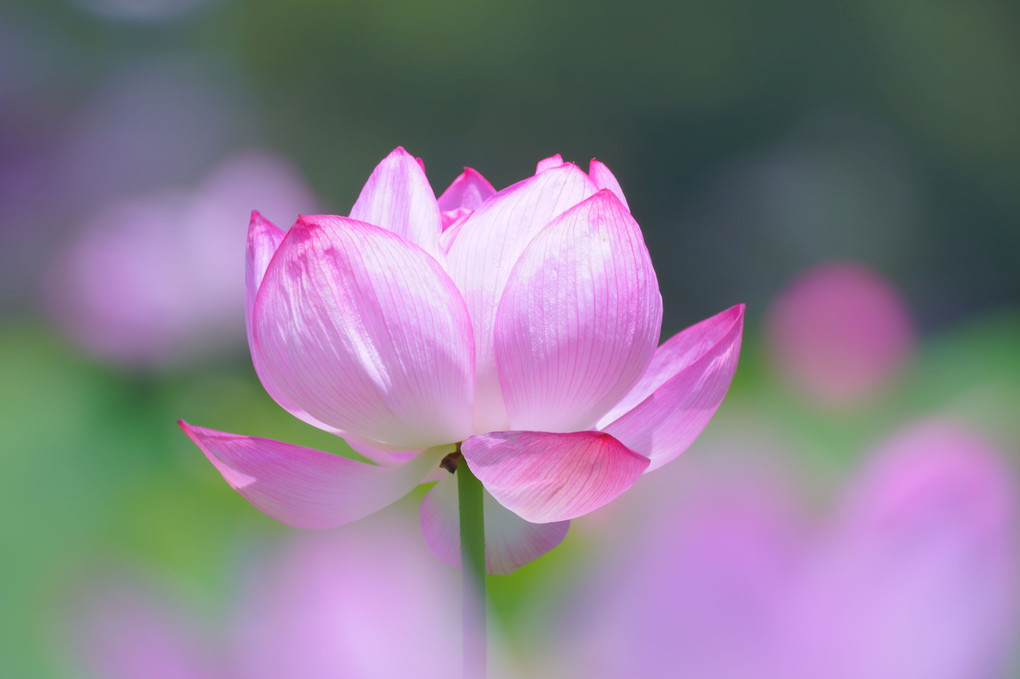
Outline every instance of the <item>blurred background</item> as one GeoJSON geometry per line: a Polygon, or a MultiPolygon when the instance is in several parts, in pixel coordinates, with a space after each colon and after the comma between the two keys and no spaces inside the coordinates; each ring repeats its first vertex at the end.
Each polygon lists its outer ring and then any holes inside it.
{"type": "Polygon", "coordinates": [[[748,304],[743,353],[734,386],[714,421],[685,456],[612,505],[575,523],[563,546],[511,576],[491,578],[496,662],[508,676],[1010,677],[1018,674],[1018,450],[1020,446],[1020,8],[999,0],[811,2],[514,2],[139,0],[7,0],[0,9],[0,599],[0,675],[25,678],[449,676],[447,643],[458,643],[456,575],[424,551],[413,497],[372,526],[308,535],[276,524],[239,498],[178,429],[175,420],[345,452],[336,440],[291,418],[263,392],[249,365],[243,323],[243,248],[250,209],[288,225],[300,211],[346,214],[375,164],[399,144],[423,159],[438,193],[469,164],[500,188],[531,174],[538,159],[557,153],[583,166],[594,156],[614,170],[648,243],[665,299],[664,337],[740,301],[748,304]],[[396,647],[416,659],[411,669],[378,665],[396,647]]]}

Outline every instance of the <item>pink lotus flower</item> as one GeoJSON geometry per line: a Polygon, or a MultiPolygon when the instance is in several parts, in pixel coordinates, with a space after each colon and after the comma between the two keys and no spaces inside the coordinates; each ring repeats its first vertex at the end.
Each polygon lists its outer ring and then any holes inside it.
{"type": "Polygon", "coordinates": [[[743,324],[742,304],[680,332],[660,347],[661,299],[648,251],[615,178],[603,164],[593,159],[588,174],[557,156],[540,162],[536,174],[497,193],[478,172],[468,169],[436,200],[421,163],[399,147],[375,169],[348,217],[304,216],[286,233],[253,212],[248,238],[247,313],[249,343],[256,371],[270,396],[297,418],[342,437],[375,465],[281,442],[222,433],[180,423],[231,485],[264,513],[299,528],[326,528],[356,520],[398,499],[422,482],[440,479],[423,501],[421,520],[428,544],[446,563],[460,564],[455,482],[438,468],[443,457],[458,451],[486,489],[485,523],[489,572],[506,574],[560,543],[571,520],[610,502],[645,473],[675,458],[697,437],[724,398],[736,367],[743,324]]]}

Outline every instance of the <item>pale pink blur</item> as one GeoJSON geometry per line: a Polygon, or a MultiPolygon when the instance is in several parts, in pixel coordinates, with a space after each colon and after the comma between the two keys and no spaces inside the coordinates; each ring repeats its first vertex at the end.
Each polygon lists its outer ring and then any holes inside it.
{"type": "Polygon", "coordinates": [[[69,647],[62,653],[68,666],[67,677],[99,677],[107,679],[225,679],[230,676],[225,674],[210,644],[194,619],[188,617],[174,597],[121,572],[115,577],[106,576],[88,583],[86,597],[67,614],[71,637],[69,647]]]}
{"type": "Polygon", "coordinates": [[[851,262],[830,262],[808,271],[795,280],[782,291],[768,313],[766,330],[771,355],[782,377],[802,392],[805,397],[828,406],[847,406],[866,400],[891,383],[902,371],[914,348],[914,330],[907,308],[897,291],[879,275],[862,265],[851,262]]]}
{"type": "Polygon", "coordinates": [[[244,256],[244,234],[236,229],[236,216],[248,212],[255,203],[286,224],[314,205],[313,197],[295,170],[284,160],[263,152],[250,152],[231,158],[214,169],[196,189],[151,192],[114,202],[85,220],[78,232],[62,248],[50,267],[43,301],[53,320],[86,351],[104,359],[125,364],[150,366],[172,363],[232,346],[244,346],[244,256]]]}
{"type": "Polygon", "coordinates": [[[549,676],[620,677],[710,677],[718,679],[992,679],[1007,676],[1018,626],[1017,479],[998,451],[978,434],[948,422],[930,421],[908,428],[878,448],[837,505],[819,515],[772,475],[706,476],[678,492],[675,504],[638,537],[617,539],[611,563],[589,578],[558,623],[566,633],[558,648],[547,648],[549,676]]]}
{"type": "Polygon", "coordinates": [[[801,570],[796,589],[784,605],[784,655],[791,677],[806,679],[822,675],[840,678],[990,679],[1007,676],[1013,643],[1018,631],[1018,505],[1016,475],[987,440],[975,433],[947,422],[931,421],[900,432],[880,447],[848,492],[829,532],[801,570]]]}
{"type": "Polygon", "coordinates": [[[90,590],[73,612],[72,639],[68,663],[80,675],[119,679],[308,679],[416,677],[443,679],[460,674],[460,591],[458,573],[435,560],[406,516],[397,519],[391,514],[336,531],[293,534],[284,544],[266,543],[246,555],[232,594],[237,602],[222,616],[188,614],[168,596],[156,594],[157,585],[126,585],[119,577],[85,585],[90,590]]]}

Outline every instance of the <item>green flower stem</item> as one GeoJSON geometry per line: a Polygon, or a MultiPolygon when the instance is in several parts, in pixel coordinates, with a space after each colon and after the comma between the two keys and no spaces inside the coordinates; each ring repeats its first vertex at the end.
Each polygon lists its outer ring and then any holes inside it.
{"type": "Polygon", "coordinates": [[[487,636],[486,621],[486,561],[483,504],[483,486],[468,467],[463,457],[457,466],[460,539],[462,560],[463,638],[464,679],[483,679],[486,675],[487,636]]]}

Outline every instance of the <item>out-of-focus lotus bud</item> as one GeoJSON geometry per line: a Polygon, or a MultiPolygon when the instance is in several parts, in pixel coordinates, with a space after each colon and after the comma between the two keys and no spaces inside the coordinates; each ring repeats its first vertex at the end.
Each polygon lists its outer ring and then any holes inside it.
{"type": "Polygon", "coordinates": [[[914,347],[914,329],[905,305],[894,288],[874,272],[858,264],[840,262],[824,264],[800,276],[779,295],[768,314],[767,329],[770,353],[781,375],[810,399],[833,407],[848,406],[865,400],[890,383],[902,370],[914,347]]]}

